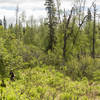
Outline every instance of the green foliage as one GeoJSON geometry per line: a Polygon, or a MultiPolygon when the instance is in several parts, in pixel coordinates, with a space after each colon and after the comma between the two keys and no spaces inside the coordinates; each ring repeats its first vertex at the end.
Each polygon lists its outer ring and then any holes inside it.
{"type": "Polygon", "coordinates": [[[2,87],[0,84],[0,100],[91,100],[92,98],[97,99],[97,97],[100,98],[100,42],[100,27],[99,22],[96,26],[95,41],[95,59],[92,58],[93,42],[93,22],[90,15],[91,11],[88,11],[88,20],[86,20],[80,28],[77,24],[78,20],[78,16],[72,14],[72,17],[69,23],[66,34],[69,37],[65,37],[66,38],[65,59],[63,56],[64,38],[64,30],[66,30],[66,26],[67,19],[66,17],[64,21],[66,22],[56,23],[57,19],[55,2],[52,0],[46,0],[45,6],[46,6],[48,17],[45,21],[45,19],[40,19],[40,23],[37,24],[35,19],[34,21],[32,15],[30,19],[26,20],[24,11],[22,14],[21,19],[19,25],[10,25],[7,30],[6,28],[5,30],[3,26],[0,26],[0,83],[1,85],[3,79],[7,87],[2,87]],[[9,73],[12,69],[15,75],[15,81],[11,82],[9,78],[10,77],[9,73]],[[24,28],[23,26],[22,24],[24,24],[24,28]],[[74,21],[75,18],[75,23],[74,21]],[[26,26],[25,24],[26,21],[26,26]]]}
{"type": "Polygon", "coordinates": [[[96,98],[96,96],[100,93],[98,84],[92,87],[89,84],[89,82],[87,78],[85,76],[82,80],[78,81],[72,81],[69,77],[62,75],[64,74],[54,69],[53,66],[46,66],[42,68],[39,68],[41,67],[23,69],[24,70],[19,70],[19,75],[15,77],[21,76],[20,77],[20,79],[16,79],[16,81],[15,82],[11,82],[9,79],[5,80],[5,82],[7,86],[7,88],[0,87],[0,96],[2,99],[5,98],[8,100],[30,100],[28,99],[37,100],[53,100],[51,99],[60,100],[91,100],[92,98],[96,98]],[[92,97],[91,96],[92,93],[96,93],[97,94],[92,97]]]}

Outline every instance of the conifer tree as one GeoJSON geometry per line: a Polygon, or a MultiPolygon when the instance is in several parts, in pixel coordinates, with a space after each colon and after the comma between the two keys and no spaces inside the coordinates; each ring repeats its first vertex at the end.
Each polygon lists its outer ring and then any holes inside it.
{"type": "Polygon", "coordinates": [[[95,44],[96,40],[95,36],[96,30],[96,4],[93,5],[94,9],[94,17],[93,30],[93,42],[92,53],[92,57],[95,58],[95,44]]]}
{"type": "Polygon", "coordinates": [[[93,19],[90,17],[92,17],[90,9],[88,7],[88,14],[87,21],[89,22],[93,19]]]}
{"type": "Polygon", "coordinates": [[[2,26],[2,20],[0,18],[0,26],[2,26]]]}
{"type": "Polygon", "coordinates": [[[6,29],[7,25],[6,19],[4,15],[3,23],[4,25],[4,29],[6,29]]]}
{"type": "Polygon", "coordinates": [[[49,50],[53,51],[56,41],[55,38],[55,28],[57,21],[56,15],[56,11],[55,4],[53,0],[46,0],[45,4],[47,12],[48,18],[47,17],[48,21],[48,25],[49,31],[48,39],[49,43],[48,41],[47,52],[49,50]]]}

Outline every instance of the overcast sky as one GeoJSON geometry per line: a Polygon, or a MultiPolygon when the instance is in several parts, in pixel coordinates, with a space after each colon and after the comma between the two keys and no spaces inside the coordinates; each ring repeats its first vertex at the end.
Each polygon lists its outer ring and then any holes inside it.
{"type": "MultiPolygon", "coordinates": [[[[32,15],[33,15],[35,19],[38,19],[42,17],[46,17],[46,13],[44,5],[45,1],[46,0],[0,0],[0,19],[3,19],[3,16],[5,16],[7,20],[8,23],[13,23],[15,22],[15,18],[16,12],[15,12],[17,4],[19,4],[20,12],[19,11],[20,15],[22,11],[25,11],[27,18],[32,15]]],[[[72,6],[72,0],[61,0],[61,9],[65,9],[64,8],[67,10],[71,8],[72,6]]],[[[95,1],[93,0],[87,0],[87,6],[91,5],[92,1],[95,1]]],[[[97,6],[99,9],[100,5],[100,0],[96,0],[97,6]]]]}

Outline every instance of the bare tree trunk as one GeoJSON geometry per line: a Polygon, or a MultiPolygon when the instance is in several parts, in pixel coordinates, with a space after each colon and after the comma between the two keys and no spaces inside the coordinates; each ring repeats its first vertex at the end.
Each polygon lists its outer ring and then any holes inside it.
{"type": "Polygon", "coordinates": [[[15,28],[16,37],[19,38],[18,35],[18,16],[19,8],[17,4],[16,11],[16,30],[15,28]]]}
{"type": "Polygon", "coordinates": [[[16,11],[16,26],[18,23],[18,18],[19,6],[17,4],[16,11]]]}
{"type": "Polygon", "coordinates": [[[58,18],[58,23],[61,23],[60,10],[60,0],[56,0],[57,4],[57,8],[58,18]]]}
{"type": "Polygon", "coordinates": [[[84,13],[86,4],[86,0],[84,0],[83,3],[83,15],[84,17],[84,13]]]}
{"type": "Polygon", "coordinates": [[[63,56],[65,60],[66,52],[66,46],[67,36],[67,32],[71,18],[72,17],[73,7],[71,11],[71,12],[68,18],[67,23],[65,21],[66,25],[66,28],[64,34],[64,43],[63,52],[63,56]]]}
{"type": "Polygon", "coordinates": [[[96,27],[96,4],[94,4],[93,8],[94,6],[94,18],[93,31],[93,44],[92,53],[92,57],[95,58],[95,39],[96,27]]]}

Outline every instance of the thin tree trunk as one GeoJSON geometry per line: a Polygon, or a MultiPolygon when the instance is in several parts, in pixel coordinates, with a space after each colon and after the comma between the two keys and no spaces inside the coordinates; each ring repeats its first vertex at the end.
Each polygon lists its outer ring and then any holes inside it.
{"type": "Polygon", "coordinates": [[[96,5],[94,5],[94,18],[93,31],[93,46],[92,50],[93,48],[92,53],[92,57],[95,58],[95,36],[96,24],[96,5]]]}
{"type": "Polygon", "coordinates": [[[63,52],[63,56],[65,60],[66,52],[66,46],[67,36],[67,32],[71,18],[72,17],[73,7],[71,11],[71,12],[68,18],[66,25],[66,31],[64,33],[64,43],[63,52]]]}

